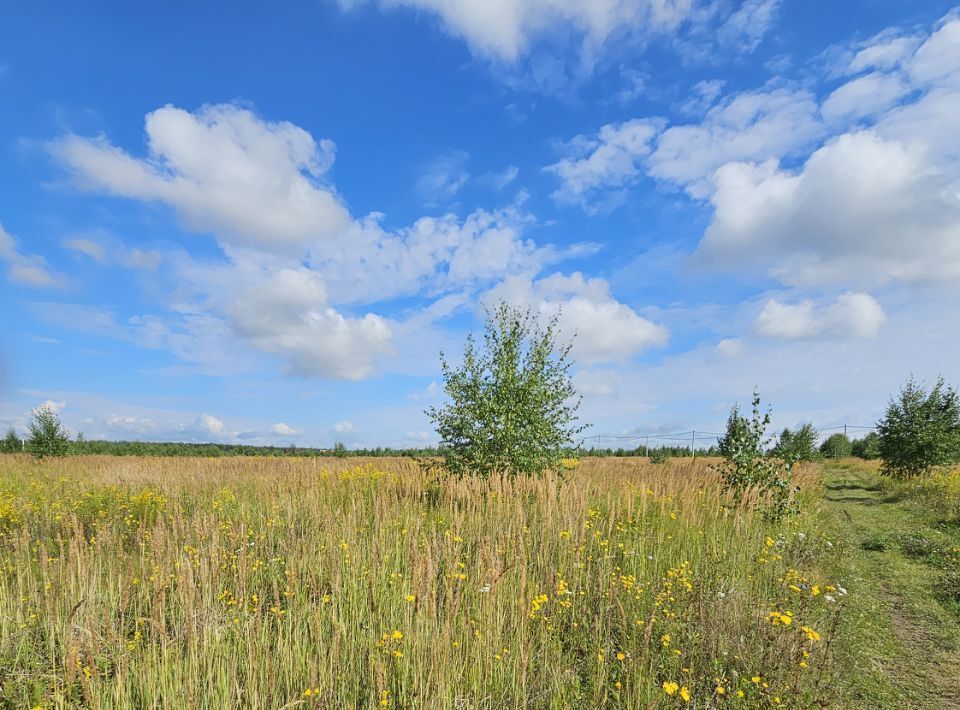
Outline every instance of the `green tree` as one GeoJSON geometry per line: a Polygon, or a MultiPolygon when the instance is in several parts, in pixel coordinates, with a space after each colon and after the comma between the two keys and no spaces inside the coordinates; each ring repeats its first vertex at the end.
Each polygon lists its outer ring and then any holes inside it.
{"type": "Polygon", "coordinates": [[[9,427],[0,445],[0,451],[7,453],[16,453],[22,450],[21,442],[14,428],[9,427]]]}
{"type": "Polygon", "coordinates": [[[776,444],[770,454],[787,462],[808,461],[815,461],[822,458],[816,444],[818,435],[812,424],[806,423],[794,431],[786,427],[780,435],[776,444]]]}
{"type": "Polygon", "coordinates": [[[879,438],[878,434],[874,432],[870,432],[865,437],[852,441],[852,455],[867,460],[872,460],[880,458],[879,438]]]}
{"type": "Polygon", "coordinates": [[[64,456],[68,453],[70,446],[70,440],[66,431],[62,426],[59,419],[53,410],[45,406],[34,410],[33,418],[28,427],[27,450],[37,458],[42,458],[46,456],[64,456]]]}
{"type": "Polygon", "coordinates": [[[338,440],[334,445],[333,450],[333,455],[338,458],[346,458],[349,454],[349,453],[344,443],[338,440]]]}
{"type": "Polygon", "coordinates": [[[551,318],[544,328],[531,312],[519,310],[501,302],[488,316],[485,326],[483,350],[478,350],[471,335],[467,338],[461,367],[453,368],[441,352],[441,362],[445,391],[450,401],[439,409],[432,407],[425,412],[435,424],[441,441],[441,453],[445,470],[455,476],[474,475],[486,477],[496,472],[511,476],[536,474],[549,470],[559,470],[564,450],[585,427],[578,424],[576,413],[580,403],[569,373],[572,363],[569,357],[571,343],[561,345],[558,341],[557,317],[551,318]]]}
{"type": "Polygon", "coordinates": [[[737,442],[743,441],[745,437],[749,437],[749,422],[742,414],[738,404],[734,404],[728,417],[725,434],[718,439],[718,447],[720,455],[728,459],[733,452],[733,449],[737,442]]]}
{"type": "Polygon", "coordinates": [[[794,509],[792,501],[794,490],[791,484],[793,462],[767,457],[766,452],[771,439],[765,433],[770,421],[770,411],[762,412],[759,392],[755,390],[752,403],[752,416],[748,419],[742,415],[736,406],[731,410],[726,436],[722,439],[721,450],[725,452],[725,461],[714,467],[721,475],[725,489],[731,493],[735,502],[739,503],[749,491],[756,490],[759,494],[758,502],[764,513],[772,520],[779,520],[794,509]]]}
{"type": "Polygon", "coordinates": [[[882,471],[888,475],[906,478],[926,474],[935,466],[956,462],[960,453],[960,401],[956,390],[945,383],[941,376],[929,392],[911,377],[901,389],[897,398],[890,401],[884,416],[877,425],[880,455],[883,460],[882,471]]]}
{"type": "Polygon", "coordinates": [[[821,444],[820,450],[822,454],[828,458],[837,459],[852,455],[852,444],[848,437],[844,434],[839,432],[831,435],[821,444]]]}

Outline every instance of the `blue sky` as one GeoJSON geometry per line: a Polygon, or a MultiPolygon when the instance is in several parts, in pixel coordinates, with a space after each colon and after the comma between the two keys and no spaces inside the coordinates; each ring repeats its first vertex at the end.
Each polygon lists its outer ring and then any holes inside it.
{"type": "Polygon", "coordinates": [[[621,435],[720,427],[728,408],[759,386],[780,427],[810,420],[820,426],[871,423],[907,375],[958,381],[960,233],[960,12],[947,2],[750,0],[319,0],[285,3],[170,3],[161,8],[114,2],[62,4],[14,1],[1,10],[0,35],[0,425],[23,427],[33,407],[50,402],[70,429],[91,437],[365,445],[411,445],[436,440],[422,409],[441,400],[438,351],[455,354],[488,305],[502,298],[559,319],[574,345],[583,416],[596,434],[621,435]]]}

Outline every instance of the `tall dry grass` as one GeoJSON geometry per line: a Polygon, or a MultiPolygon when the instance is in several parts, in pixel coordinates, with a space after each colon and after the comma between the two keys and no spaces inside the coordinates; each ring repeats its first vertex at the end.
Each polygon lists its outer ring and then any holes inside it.
{"type": "MultiPolygon", "coordinates": [[[[681,460],[658,467],[637,459],[587,459],[563,478],[437,481],[411,460],[79,457],[39,462],[11,455],[0,459],[0,697],[10,707],[503,707],[792,706],[827,697],[830,635],[840,603],[831,581],[815,578],[830,547],[808,514],[775,529],[747,508],[731,509],[707,463],[681,460]]],[[[819,474],[806,467],[797,476],[813,500],[819,474]]]]}

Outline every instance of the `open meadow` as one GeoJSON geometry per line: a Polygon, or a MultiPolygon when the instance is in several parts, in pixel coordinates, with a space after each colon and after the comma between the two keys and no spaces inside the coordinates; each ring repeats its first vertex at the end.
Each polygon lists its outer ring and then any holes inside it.
{"type": "Polygon", "coordinates": [[[824,487],[819,467],[807,464],[796,472],[803,512],[775,526],[747,505],[732,508],[708,462],[677,459],[659,466],[640,458],[567,461],[565,475],[509,480],[436,479],[411,459],[327,459],[70,457],[37,461],[22,455],[0,457],[0,705],[8,707],[462,707],[794,707],[831,702],[837,666],[832,649],[846,599],[840,582],[831,576],[837,551],[814,515],[824,487]]]}

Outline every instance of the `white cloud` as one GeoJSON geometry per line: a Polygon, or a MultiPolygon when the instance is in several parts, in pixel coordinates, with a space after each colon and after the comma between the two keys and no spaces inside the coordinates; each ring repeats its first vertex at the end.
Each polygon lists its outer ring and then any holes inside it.
{"type": "MultiPolygon", "coordinates": [[[[631,33],[642,36],[673,32],[700,13],[703,3],[693,0],[379,0],[379,4],[386,7],[401,5],[439,15],[448,33],[464,38],[476,54],[507,62],[515,61],[527,52],[532,44],[545,36],[570,33],[582,38],[585,54],[592,54],[613,34],[631,33]]],[[[366,0],[339,0],[341,6],[347,8],[363,4],[366,0]]]]}
{"type": "Polygon", "coordinates": [[[752,52],[760,43],[763,37],[774,23],[782,0],[746,0],[721,26],[718,33],[719,40],[724,43],[736,46],[742,51],[752,52]]]}
{"type": "Polygon", "coordinates": [[[248,110],[231,104],[205,106],[194,114],[170,105],[147,114],[145,126],[149,151],[146,159],[135,158],[102,137],[93,139],[70,135],[49,144],[53,154],[75,174],[79,185],[123,197],[169,204],[191,230],[215,233],[223,243],[255,245],[270,251],[301,247],[312,240],[333,238],[349,223],[348,214],[338,195],[320,180],[333,162],[335,149],[331,141],[315,141],[308,132],[288,122],[265,122],[248,110]]]}
{"type": "Polygon", "coordinates": [[[749,162],[727,162],[711,178],[714,214],[698,253],[712,263],[740,261],[744,266],[768,265],[770,274],[788,284],[825,285],[867,285],[896,282],[953,284],[960,275],[960,135],[952,119],[960,110],[960,17],[948,14],[926,37],[889,31],[848,53],[844,72],[868,72],[838,87],[824,102],[820,110],[830,123],[867,122],[867,127],[841,132],[828,140],[797,167],[785,168],[779,162],[786,154],[749,162]]]}
{"type": "Polygon", "coordinates": [[[898,75],[875,72],[854,79],[837,88],[822,104],[821,111],[824,118],[830,122],[856,120],[874,116],[896,104],[910,89],[909,85],[898,75]]]}
{"type": "Polygon", "coordinates": [[[378,356],[391,352],[391,330],[387,322],[377,315],[369,314],[360,318],[347,318],[327,305],[326,289],[319,275],[306,269],[284,269],[239,294],[228,312],[233,330],[263,352],[278,354],[285,358],[290,374],[348,379],[362,379],[370,374],[378,356]]]}
{"type": "Polygon", "coordinates": [[[744,92],[725,100],[710,110],[699,124],[672,126],[663,131],[647,161],[650,176],[684,187],[694,197],[706,197],[711,190],[710,177],[717,168],[731,161],[759,161],[794,154],[809,146],[823,131],[818,114],[818,106],[812,94],[804,90],[775,89],[770,91],[744,92]]]}
{"type": "Polygon", "coordinates": [[[157,433],[161,429],[157,422],[149,417],[112,414],[108,414],[104,419],[104,424],[111,433],[123,436],[133,435],[139,437],[148,437],[157,433]]]}
{"type": "Polygon", "coordinates": [[[271,426],[271,431],[275,434],[285,437],[291,437],[299,435],[301,432],[287,424],[279,421],[271,426]]]}
{"type": "Polygon", "coordinates": [[[911,36],[898,36],[894,34],[884,33],[865,42],[857,52],[849,59],[849,63],[843,68],[845,72],[853,74],[868,70],[890,70],[895,68],[914,52],[919,42],[918,38],[911,36]]]}
{"type": "Polygon", "coordinates": [[[338,433],[351,433],[355,432],[355,428],[354,424],[350,421],[345,420],[338,422],[334,425],[334,430],[338,433]]]}
{"type": "Polygon", "coordinates": [[[924,147],[887,141],[870,131],[844,135],[815,152],[798,173],[783,170],[773,161],[758,165],[735,163],[720,168],[715,179],[716,191],[711,199],[716,212],[699,248],[702,258],[744,262],[773,261],[773,273],[784,282],[809,284],[862,282],[954,280],[960,273],[960,201],[953,178],[931,167],[924,147]]]}
{"type": "Polygon", "coordinates": [[[835,303],[818,308],[810,299],[792,304],[783,303],[773,298],[766,302],[754,322],[754,328],[758,334],[774,338],[791,339],[808,338],[823,334],[840,336],[875,337],[887,316],[880,305],[870,294],[848,292],[840,295],[835,303]]]}
{"type": "MultiPolygon", "coordinates": [[[[212,230],[223,252],[221,260],[195,259],[187,252],[158,253],[126,248],[108,235],[76,236],[67,245],[88,255],[132,267],[157,269],[165,265],[162,282],[172,284],[167,313],[134,315],[121,322],[110,316],[101,332],[152,348],[166,349],[202,372],[225,374],[259,362],[249,351],[275,356],[290,375],[357,380],[386,368],[396,352],[394,333],[403,332],[406,345],[411,343],[409,322],[429,328],[453,308],[462,308],[474,296],[513,274],[535,275],[559,260],[595,252],[597,245],[579,243],[562,249],[537,244],[523,234],[533,219],[522,209],[523,193],[512,205],[493,211],[478,209],[461,219],[452,214],[418,219],[407,228],[386,229],[381,213],[353,219],[331,186],[319,181],[334,155],[332,145],[287,122],[269,122],[236,105],[207,106],[193,113],[169,106],[147,115],[148,158],[136,159],[105,141],[68,136],[51,144],[51,150],[91,189],[141,200],[165,202],[193,228],[212,230]],[[420,306],[391,320],[368,310],[393,299],[420,296],[420,306]],[[249,220],[249,210],[256,210],[260,217],[249,220]]],[[[465,153],[431,171],[430,189],[452,197],[465,179],[465,153]]],[[[499,186],[516,179],[516,167],[497,177],[499,186]]]]}
{"type": "Polygon", "coordinates": [[[206,433],[214,437],[221,438],[228,435],[224,422],[218,418],[208,413],[201,413],[196,422],[197,428],[201,431],[206,433]]]}
{"type": "Polygon", "coordinates": [[[920,84],[946,83],[956,87],[960,84],[960,13],[954,12],[943,19],[937,29],[918,49],[908,63],[908,69],[912,78],[920,84]]]}
{"type": "Polygon", "coordinates": [[[523,276],[510,277],[484,295],[484,302],[491,305],[500,300],[522,307],[528,307],[546,319],[558,315],[561,338],[574,339],[573,356],[583,363],[624,361],[648,348],[665,344],[667,340],[666,329],[637,314],[633,309],[611,297],[607,282],[599,278],[586,278],[581,274],[575,273],[569,276],[556,274],[535,281],[523,276]]]}
{"type": "Polygon", "coordinates": [[[415,182],[415,190],[432,205],[439,204],[452,200],[456,195],[467,183],[471,176],[466,167],[469,160],[469,154],[459,151],[445,155],[439,156],[422,168],[415,182]]]}
{"type": "Polygon", "coordinates": [[[602,127],[595,136],[578,135],[563,148],[569,155],[545,170],[560,178],[561,186],[552,196],[562,202],[587,204],[591,196],[599,189],[617,189],[628,185],[637,178],[641,171],[641,160],[651,152],[651,143],[659,131],[660,121],[635,119],[619,124],[609,124],[602,127]]]}
{"type": "Polygon", "coordinates": [[[414,294],[436,295],[488,284],[506,275],[539,270],[547,265],[590,249],[589,245],[576,245],[563,251],[547,246],[539,246],[522,234],[530,218],[515,207],[494,211],[478,209],[462,220],[451,214],[440,217],[424,217],[402,230],[388,231],[381,226],[382,215],[372,215],[356,225],[349,239],[311,258],[310,267],[322,272],[332,300],[337,303],[371,303],[414,294]]]}
{"type": "Polygon", "coordinates": [[[19,251],[17,240],[5,230],[2,224],[0,224],[0,261],[4,261],[8,264],[7,276],[12,282],[27,286],[42,288],[62,288],[63,280],[48,269],[45,261],[41,256],[24,254],[19,251]]]}

